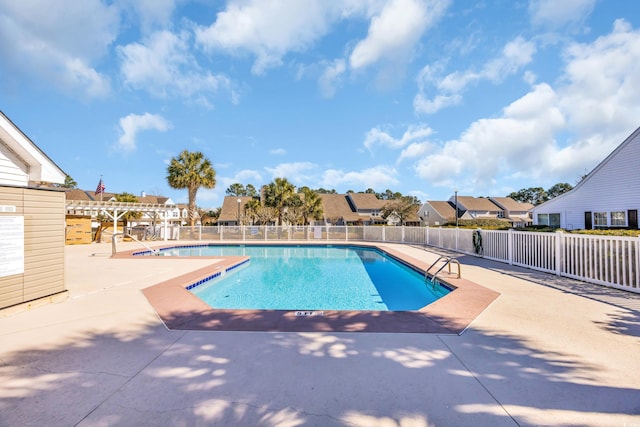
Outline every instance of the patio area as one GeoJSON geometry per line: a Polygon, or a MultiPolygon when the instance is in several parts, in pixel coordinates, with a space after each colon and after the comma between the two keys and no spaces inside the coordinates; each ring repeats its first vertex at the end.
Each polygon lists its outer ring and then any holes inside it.
{"type": "MultiPolygon", "coordinates": [[[[111,244],[66,246],[65,272],[69,297],[63,301],[25,311],[0,311],[0,426],[129,426],[152,425],[175,426],[221,425],[278,426],[640,426],[640,295],[594,286],[468,256],[460,257],[463,278],[501,294],[460,335],[437,333],[306,332],[252,332],[167,330],[141,290],[212,264],[210,259],[147,259],[111,258],[111,244]]],[[[438,257],[417,247],[388,244],[393,250],[430,263],[438,257]]],[[[118,250],[134,249],[136,243],[122,243],[118,250]]]]}

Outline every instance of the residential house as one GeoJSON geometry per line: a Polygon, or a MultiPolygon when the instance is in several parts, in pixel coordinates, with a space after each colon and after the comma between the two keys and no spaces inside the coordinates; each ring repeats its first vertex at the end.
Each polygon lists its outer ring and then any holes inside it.
{"type": "MultiPolygon", "coordinates": [[[[413,205],[410,213],[402,220],[399,215],[397,215],[395,211],[390,213],[384,220],[384,224],[392,226],[402,226],[400,225],[409,226],[421,226],[422,222],[418,215],[419,210],[421,209],[421,205],[413,205]]],[[[384,202],[387,203],[386,199],[384,202]]]]}
{"type": "Polygon", "coordinates": [[[499,197],[479,198],[468,196],[454,196],[447,201],[428,201],[423,204],[418,213],[423,225],[430,226],[441,226],[447,224],[454,224],[456,219],[456,200],[458,204],[457,216],[459,220],[488,219],[502,219],[510,222],[513,227],[521,227],[531,223],[530,214],[529,210],[534,206],[530,204],[518,202],[508,197],[499,197]]]}
{"type": "Polygon", "coordinates": [[[534,224],[570,229],[623,228],[638,229],[638,210],[640,206],[640,128],[638,128],[571,190],[537,206],[532,209],[534,224]]]}
{"type": "MultiPolygon", "coordinates": [[[[142,191],[141,196],[137,197],[139,203],[143,204],[162,205],[170,207],[172,208],[166,212],[169,225],[176,225],[180,226],[189,224],[188,205],[182,204],[175,204],[171,198],[163,196],[149,195],[142,191]]],[[[138,224],[153,224],[161,220],[157,212],[144,212],[141,218],[134,222],[138,224]]],[[[199,215],[197,211],[196,214],[197,222],[199,219],[199,215]]]]}
{"type": "Polygon", "coordinates": [[[241,224],[245,225],[249,225],[251,221],[245,215],[245,205],[255,198],[248,196],[225,196],[218,220],[218,225],[229,226],[236,226],[241,224]]]}
{"type": "Polygon", "coordinates": [[[344,194],[319,194],[320,198],[322,199],[323,215],[324,224],[339,225],[361,225],[363,221],[363,216],[357,213],[353,207],[349,202],[348,196],[344,194]]]}
{"type": "Polygon", "coordinates": [[[64,279],[65,209],[65,199],[64,192],[50,187],[65,183],[66,174],[30,139],[5,115],[5,114],[0,111],[0,230],[2,253],[0,265],[0,309],[23,304],[32,304],[37,300],[54,300],[67,294],[64,279]]]}
{"type": "Polygon", "coordinates": [[[503,213],[502,217],[510,221],[514,227],[524,227],[532,223],[531,212],[530,212],[534,205],[527,203],[519,202],[509,197],[490,197],[489,199],[501,209],[502,209],[503,213]]]}
{"type": "Polygon", "coordinates": [[[418,212],[418,216],[422,222],[423,225],[430,226],[440,226],[451,223],[455,223],[456,213],[454,204],[447,201],[426,201],[420,208],[418,212]]]}
{"type": "Polygon", "coordinates": [[[505,212],[488,198],[480,198],[469,196],[452,196],[449,200],[449,202],[457,205],[459,216],[465,215],[471,219],[486,219],[505,218],[505,212]]]}
{"type": "MultiPolygon", "coordinates": [[[[385,202],[378,199],[374,194],[356,193],[351,193],[347,194],[319,194],[322,201],[323,213],[323,220],[313,222],[317,224],[350,225],[363,225],[382,224],[387,222],[380,215],[381,210],[385,202]]],[[[218,221],[218,225],[224,225],[229,226],[238,225],[239,221],[243,224],[249,223],[244,219],[244,206],[252,197],[225,196],[218,221]]],[[[414,223],[418,221],[417,215],[410,220],[414,223]]]]}
{"type": "Polygon", "coordinates": [[[374,193],[347,193],[346,197],[352,211],[357,213],[360,217],[361,221],[364,225],[385,224],[386,222],[380,215],[386,201],[378,199],[374,193]]]}

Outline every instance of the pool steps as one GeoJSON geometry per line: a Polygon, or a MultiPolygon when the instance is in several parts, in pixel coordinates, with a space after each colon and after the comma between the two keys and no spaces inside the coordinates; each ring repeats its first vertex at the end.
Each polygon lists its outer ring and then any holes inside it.
{"type": "Polygon", "coordinates": [[[185,287],[186,290],[191,290],[211,280],[224,275],[230,271],[235,269],[249,262],[251,259],[247,259],[239,263],[230,266],[222,271],[219,271],[208,276],[204,278],[185,287]]]}

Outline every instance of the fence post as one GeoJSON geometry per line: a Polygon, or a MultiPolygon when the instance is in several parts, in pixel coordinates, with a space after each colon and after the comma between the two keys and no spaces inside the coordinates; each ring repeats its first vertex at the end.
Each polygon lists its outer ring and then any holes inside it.
{"type": "Polygon", "coordinates": [[[348,241],[349,240],[348,235],[348,225],[345,225],[345,241],[348,241]]]}
{"type": "Polygon", "coordinates": [[[382,241],[385,242],[386,242],[386,233],[385,226],[382,226],[382,241]]]}
{"type": "Polygon", "coordinates": [[[199,225],[198,228],[198,240],[201,241],[202,239],[202,225],[199,225]]]}
{"type": "Polygon", "coordinates": [[[514,250],[513,235],[514,231],[513,229],[509,229],[508,231],[507,250],[508,261],[509,265],[513,265],[513,248],[514,250]]]}
{"type": "Polygon", "coordinates": [[[635,254],[636,254],[635,270],[636,284],[636,288],[640,288],[640,235],[636,240],[635,254]]]}
{"type": "Polygon", "coordinates": [[[405,243],[405,226],[403,225],[401,229],[401,242],[404,243],[405,243]]]}
{"type": "Polygon", "coordinates": [[[459,252],[458,249],[458,243],[459,233],[459,229],[457,226],[455,229],[455,252],[459,252]]]}
{"type": "Polygon", "coordinates": [[[559,230],[555,232],[555,274],[561,277],[562,273],[562,253],[566,243],[565,240],[565,236],[563,232],[559,230]]]}

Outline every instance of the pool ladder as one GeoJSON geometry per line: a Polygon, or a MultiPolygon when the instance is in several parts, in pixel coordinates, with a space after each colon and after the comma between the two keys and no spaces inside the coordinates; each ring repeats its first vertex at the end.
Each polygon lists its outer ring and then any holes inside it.
{"type": "Polygon", "coordinates": [[[438,283],[437,278],[439,273],[446,267],[448,267],[448,273],[451,274],[451,263],[456,264],[458,268],[457,275],[457,279],[461,278],[461,265],[457,259],[446,256],[440,256],[425,272],[425,284],[429,279],[429,273],[434,266],[441,262],[443,263],[431,278],[432,283],[434,288],[438,283]]]}

